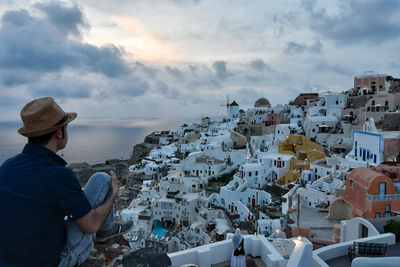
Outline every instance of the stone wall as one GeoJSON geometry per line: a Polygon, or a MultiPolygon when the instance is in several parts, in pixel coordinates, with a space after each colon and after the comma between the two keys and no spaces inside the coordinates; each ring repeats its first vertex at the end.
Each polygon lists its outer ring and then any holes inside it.
{"type": "Polygon", "coordinates": [[[383,128],[382,126],[383,131],[400,131],[400,113],[396,112],[397,113],[392,112],[394,113],[385,113],[384,115],[383,124],[383,128]]]}

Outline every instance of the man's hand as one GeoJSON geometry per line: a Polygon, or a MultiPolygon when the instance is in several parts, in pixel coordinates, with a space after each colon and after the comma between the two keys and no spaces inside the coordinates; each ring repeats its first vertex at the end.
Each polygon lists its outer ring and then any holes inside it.
{"type": "Polygon", "coordinates": [[[119,183],[118,178],[115,174],[113,170],[112,169],[109,173],[109,174],[111,178],[111,185],[110,192],[112,196],[117,196],[119,188],[120,182],[119,183]]]}

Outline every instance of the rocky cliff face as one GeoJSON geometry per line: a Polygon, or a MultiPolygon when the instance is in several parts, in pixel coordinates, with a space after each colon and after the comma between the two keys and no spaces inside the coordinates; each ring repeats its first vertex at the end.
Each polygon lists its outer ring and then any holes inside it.
{"type": "Polygon", "coordinates": [[[132,165],[140,162],[143,158],[147,157],[152,149],[157,146],[157,144],[144,142],[134,146],[131,158],[128,160],[129,165],[132,165]]]}
{"type": "Polygon", "coordinates": [[[113,170],[117,175],[121,183],[121,184],[125,184],[128,179],[129,179],[128,162],[127,160],[122,160],[115,159],[111,160],[107,160],[105,163],[100,164],[90,165],[86,162],[80,163],[73,163],[68,165],[69,168],[72,169],[77,176],[79,181],[82,186],[84,186],[92,175],[97,172],[104,172],[109,173],[110,170],[113,170]]]}

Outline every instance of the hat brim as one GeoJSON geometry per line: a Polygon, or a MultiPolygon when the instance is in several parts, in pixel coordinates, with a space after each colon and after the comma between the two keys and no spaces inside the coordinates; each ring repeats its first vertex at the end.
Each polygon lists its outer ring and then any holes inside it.
{"type": "Polygon", "coordinates": [[[77,116],[77,113],[73,112],[68,112],[67,114],[68,116],[65,122],[59,125],[48,127],[40,129],[30,130],[25,129],[25,127],[20,127],[22,128],[18,129],[18,133],[26,137],[35,137],[47,134],[53,132],[69,123],[74,120],[77,116]]]}

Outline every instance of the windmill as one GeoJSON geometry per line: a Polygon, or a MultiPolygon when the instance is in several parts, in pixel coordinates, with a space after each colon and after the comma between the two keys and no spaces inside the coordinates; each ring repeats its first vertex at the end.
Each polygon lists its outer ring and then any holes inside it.
{"type": "Polygon", "coordinates": [[[229,100],[229,95],[227,95],[227,101],[225,105],[224,104],[219,106],[226,106],[226,114],[228,118],[229,112],[229,105],[230,107],[229,100]]]}

